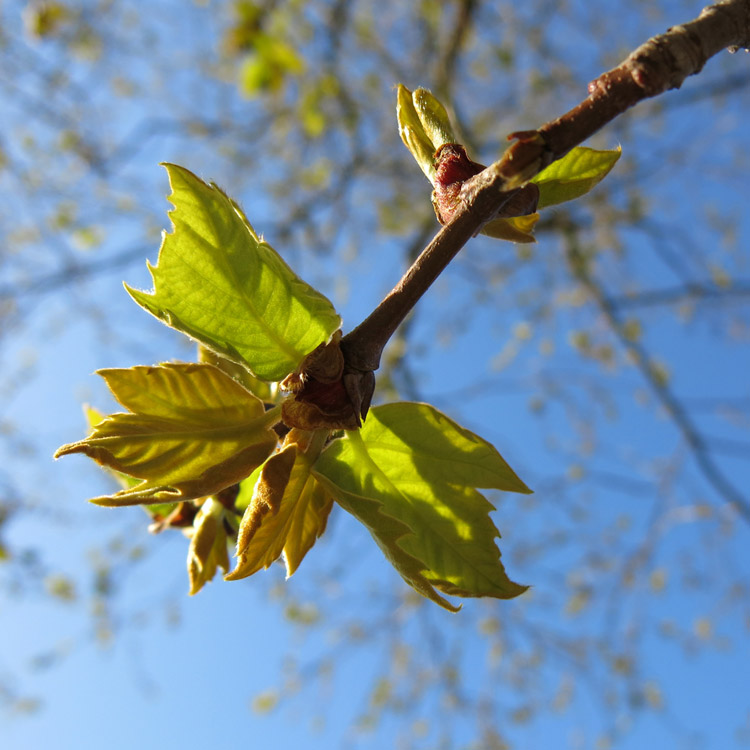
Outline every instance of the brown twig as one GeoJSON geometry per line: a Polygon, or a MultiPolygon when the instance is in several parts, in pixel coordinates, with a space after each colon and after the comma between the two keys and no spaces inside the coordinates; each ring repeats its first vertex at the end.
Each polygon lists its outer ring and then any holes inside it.
{"type": "Polygon", "coordinates": [[[375,387],[373,371],[378,368],[383,348],[411,309],[470,238],[499,213],[510,198],[509,192],[521,186],[537,173],[638,102],[680,86],[686,77],[700,72],[708,59],[723,49],[750,48],[750,0],[725,0],[703,10],[698,18],[649,40],[634,51],[617,67],[601,75],[588,86],[589,96],[570,111],[536,130],[514,133],[509,137],[516,140],[499,161],[465,182],[461,194],[461,204],[449,224],[442,228],[394,288],[370,315],[340,341],[346,364],[344,383],[356,413],[365,416],[375,387]]]}

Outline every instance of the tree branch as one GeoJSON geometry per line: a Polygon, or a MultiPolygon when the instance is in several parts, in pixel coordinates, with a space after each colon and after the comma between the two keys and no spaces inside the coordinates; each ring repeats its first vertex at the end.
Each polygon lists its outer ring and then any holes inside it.
{"type": "Polygon", "coordinates": [[[723,49],[750,48],[750,0],[725,0],[703,10],[697,19],[652,38],[632,52],[619,66],[603,74],[588,85],[589,96],[570,111],[534,130],[515,133],[508,137],[515,141],[501,159],[463,184],[460,205],[452,220],[441,229],[394,288],[368,318],[342,339],[341,346],[346,361],[344,384],[357,414],[365,416],[374,388],[373,371],[378,368],[383,348],[411,309],[470,238],[478,233],[483,225],[497,216],[511,197],[512,193],[539,172],[638,102],[680,86],[686,77],[699,73],[708,59],[723,49]]]}

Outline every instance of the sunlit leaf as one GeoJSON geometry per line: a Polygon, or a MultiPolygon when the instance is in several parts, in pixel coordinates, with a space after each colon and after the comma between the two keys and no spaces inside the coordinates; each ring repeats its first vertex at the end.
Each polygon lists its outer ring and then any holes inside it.
{"type": "Polygon", "coordinates": [[[621,155],[621,148],[610,150],[596,150],[585,147],[575,147],[563,157],[551,164],[530,180],[539,186],[540,194],[538,208],[542,208],[578,198],[593,189],[611,170],[621,155]]]}
{"type": "Polygon", "coordinates": [[[413,92],[399,83],[397,90],[397,120],[402,140],[415,159],[425,175],[434,184],[436,171],[433,163],[436,151],[445,144],[457,142],[447,111],[440,101],[428,89],[418,88],[413,92]]]}
{"type": "Polygon", "coordinates": [[[191,595],[197,594],[205,584],[213,579],[219,567],[225,572],[230,568],[228,552],[228,544],[227,533],[224,527],[223,521],[225,510],[221,503],[212,498],[207,498],[201,507],[194,521],[193,528],[193,533],[188,553],[187,563],[191,595]]]}
{"type": "MultiPolygon", "coordinates": [[[[425,576],[426,566],[424,562],[405,551],[404,540],[413,537],[413,530],[404,523],[388,514],[385,509],[387,503],[377,499],[347,491],[320,472],[319,479],[329,490],[339,504],[367,528],[385,556],[407,583],[417,592],[448,610],[456,612],[459,608],[440,595],[432,584],[425,576]]],[[[332,455],[325,457],[320,469],[336,474],[336,470],[345,466],[330,466],[341,457],[332,455]]],[[[341,459],[346,462],[346,455],[341,459]]],[[[360,488],[355,484],[355,490],[360,488]]]]}
{"type": "MultiPolygon", "coordinates": [[[[168,516],[177,507],[178,503],[157,503],[150,505],[143,505],[141,506],[148,515],[155,519],[162,519],[168,516]]],[[[140,480],[125,473],[106,467],[103,467],[110,476],[123,488],[133,488],[139,484],[140,480]]],[[[93,430],[96,426],[106,419],[106,415],[89,405],[84,405],[84,411],[88,424],[89,428],[93,430]]]]}
{"type": "Polygon", "coordinates": [[[423,88],[419,88],[414,91],[412,96],[415,109],[427,138],[432,143],[433,151],[437,151],[441,146],[447,143],[458,143],[446,110],[442,103],[428,90],[423,88]]]}
{"type": "Polygon", "coordinates": [[[293,574],[306,554],[325,529],[333,499],[311,472],[311,457],[292,443],[266,461],[253,488],[253,496],[245,511],[238,534],[237,551],[238,562],[234,571],[227,576],[226,580],[236,580],[253,574],[263,568],[267,568],[283,554],[288,577],[293,574]]]}
{"type": "Polygon", "coordinates": [[[261,464],[245,479],[239,483],[239,492],[236,498],[234,505],[235,510],[239,513],[243,513],[252,501],[255,486],[260,476],[264,464],[261,464]]]}
{"type": "Polygon", "coordinates": [[[403,85],[399,85],[397,91],[397,118],[400,136],[405,145],[417,162],[423,172],[432,183],[434,183],[435,171],[433,160],[435,149],[424,131],[423,125],[415,108],[411,91],[403,85]]]}
{"type": "Polygon", "coordinates": [[[391,562],[411,586],[443,606],[453,607],[434,591],[465,597],[487,596],[507,598],[519,595],[527,588],[514,583],[506,576],[495,541],[499,534],[489,516],[494,507],[474,488],[479,487],[526,493],[528,489],[491,444],[464,429],[428,404],[398,403],[372,408],[361,431],[347,432],[346,437],[335,441],[323,452],[314,469],[338,502],[366,525],[391,562]]]}
{"type": "Polygon", "coordinates": [[[79,442],[66,445],[58,450],[56,457],[73,453],[83,453],[105,466],[144,481],[134,487],[125,488],[113,495],[95,498],[92,503],[115,506],[181,500],[209,496],[248,476],[271,453],[278,439],[270,428],[278,419],[277,409],[266,413],[262,402],[230,377],[211,365],[201,364],[170,363],[159,366],[104,370],[100,371],[116,399],[131,412],[111,415],[96,425],[90,436],[79,442]]]}
{"type": "Polygon", "coordinates": [[[248,367],[257,378],[276,382],[295,369],[301,360],[340,327],[341,320],[328,300],[298,277],[269,245],[260,239],[236,204],[217,187],[205,183],[186,169],[166,164],[172,190],[170,198],[175,208],[170,214],[174,227],[172,234],[165,233],[156,266],[149,266],[156,286],[152,294],[126,287],[136,301],[159,319],[225,357],[248,367]]]}
{"type": "Polygon", "coordinates": [[[266,403],[278,403],[281,395],[276,383],[261,380],[250,373],[247,368],[212,351],[199,344],[198,351],[198,361],[216,366],[225,373],[237,381],[253,394],[266,403]]]}
{"type": "Polygon", "coordinates": [[[539,213],[532,213],[527,215],[509,218],[496,219],[484,225],[481,231],[482,234],[495,238],[506,240],[518,243],[535,243],[536,239],[533,234],[533,229],[539,218],[539,213]]]}

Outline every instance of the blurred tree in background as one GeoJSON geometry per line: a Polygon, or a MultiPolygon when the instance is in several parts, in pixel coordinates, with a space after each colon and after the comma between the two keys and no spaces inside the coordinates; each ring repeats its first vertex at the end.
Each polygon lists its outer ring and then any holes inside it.
{"type": "MultiPolygon", "coordinates": [[[[309,645],[270,689],[249,696],[261,712],[314,686],[363,649],[381,654],[379,670],[365,674],[370,698],[349,720],[365,738],[383,722],[409,746],[449,746],[468,721],[477,748],[508,748],[530,722],[553,719],[572,707],[596,705],[601,717],[585,741],[615,744],[644,712],[656,715],[680,738],[690,737],[691,720],[671,711],[672,676],[652,654],[747,653],[750,607],[747,519],[750,445],[750,281],[748,192],[750,76],[747,55],[720,55],[678,91],[644,103],[603,130],[587,145],[624,150],[616,171],[587,198],[542,214],[535,246],[476,239],[464,250],[392,341],[379,375],[377,396],[427,400],[495,442],[536,495],[504,499],[496,515],[510,576],[534,588],[517,602],[472,602],[453,618],[416,599],[397,576],[371,566],[381,553],[339,512],[329,542],[283,592],[276,571],[231,588],[266,586],[271,607],[297,624],[309,645]]],[[[587,83],[647,38],[697,15],[701,7],[690,2],[552,2],[272,0],[9,2],[0,7],[0,343],[3,366],[0,372],[0,579],[3,620],[29,601],[53,618],[66,601],[74,637],[50,632],[31,665],[46,667],[92,637],[116,647],[123,629],[144,627],[155,606],[177,619],[187,585],[170,574],[145,606],[126,595],[133,568],[150,566],[165,537],[148,537],[140,509],[111,515],[82,503],[101,479],[89,466],[58,467],[49,460],[54,448],[82,431],[81,396],[101,406],[108,396],[88,375],[94,368],[194,357],[175,335],[148,320],[121,292],[120,279],[146,288],[145,258],[155,260],[168,189],[158,161],[179,162],[241,200],[252,222],[299,273],[334,300],[349,330],[368,313],[437,230],[429,185],[397,137],[394,85],[426,86],[445,102],[475,158],[489,164],[503,151],[507,133],[540,125],[584,99],[587,83]]],[[[37,707],[33,675],[0,666],[0,698],[11,713],[37,707]]],[[[740,712],[726,731],[748,733],[740,712]]]]}

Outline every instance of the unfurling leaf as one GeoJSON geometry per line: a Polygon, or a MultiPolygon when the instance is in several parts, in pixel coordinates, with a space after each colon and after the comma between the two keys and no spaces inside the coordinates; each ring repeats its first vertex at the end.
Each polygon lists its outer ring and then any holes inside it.
{"type": "Polygon", "coordinates": [[[222,504],[213,498],[208,497],[197,513],[193,526],[193,532],[188,553],[187,563],[190,586],[190,596],[198,593],[205,583],[213,579],[219,567],[226,573],[229,568],[228,543],[228,536],[223,522],[225,510],[222,504]]]}
{"type": "Polygon", "coordinates": [[[332,442],[323,452],[314,467],[314,473],[343,507],[367,526],[378,544],[405,580],[418,591],[448,609],[456,608],[436,592],[465,597],[488,596],[511,599],[527,589],[507,578],[495,540],[499,534],[489,516],[494,507],[474,488],[484,488],[526,493],[530,492],[492,445],[464,429],[428,404],[398,403],[373,408],[361,430],[346,433],[346,437],[332,442]]]}
{"type": "Polygon", "coordinates": [[[425,175],[434,186],[436,175],[434,161],[436,152],[445,144],[456,144],[456,137],[446,110],[442,103],[427,89],[419,88],[413,92],[399,83],[397,91],[397,120],[402,140],[415,159],[425,175]]]}
{"type": "Polygon", "coordinates": [[[575,147],[562,158],[554,162],[532,178],[531,182],[539,186],[540,194],[538,208],[542,208],[578,198],[592,190],[611,170],[621,155],[621,148],[610,150],[596,150],[585,147],[575,147]]]}
{"type": "MultiPolygon", "coordinates": [[[[469,158],[464,147],[458,143],[445,107],[428,91],[420,88],[413,92],[399,84],[397,92],[397,120],[402,140],[434,188],[432,200],[438,220],[443,224],[448,223],[463,204],[462,191],[464,184],[475,175],[483,171],[485,167],[469,158]]],[[[601,151],[583,147],[576,147],[531,179],[504,208],[500,217],[483,226],[481,233],[491,237],[521,243],[535,242],[533,230],[538,218],[537,209],[577,198],[588,192],[609,173],[621,154],[621,149],[601,151]],[[515,199],[526,201],[529,205],[515,207],[509,204],[515,199]],[[530,192],[531,187],[538,188],[538,192],[530,192]]],[[[542,137],[535,131],[521,131],[511,137],[542,137]]]]}
{"type": "MultiPolygon", "coordinates": [[[[432,202],[437,217],[441,224],[449,223],[462,204],[462,189],[465,182],[484,170],[485,166],[471,160],[463,146],[458,143],[446,110],[442,103],[427,90],[420,88],[413,92],[399,84],[397,94],[397,119],[402,140],[434,187],[432,202]]],[[[481,233],[491,237],[521,243],[535,242],[533,229],[539,217],[536,213],[538,188],[526,185],[514,195],[504,207],[501,217],[490,222],[482,228],[481,233]]]]}
{"type": "Polygon", "coordinates": [[[100,370],[115,398],[130,412],[113,414],[96,424],[91,435],[84,440],[61,447],[55,457],[73,453],[84,453],[102,465],[143,481],[114,494],[93,499],[93,503],[115,506],[183,500],[209,496],[245,478],[266,459],[276,445],[277,436],[270,428],[279,420],[278,408],[265,413],[263,403],[230,377],[215,367],[204,364],[168,363],[161,366],[100,370]]]}
{"type": "Polygon", "coordinates": [[[443,105],[428,89],[418,88],[413,93],[412,98],[415,110],[420,121],[424,132],[427,138],[431,143],[434,151],[449,143],[456,143],[457,139],[453,130],[447,111],[443,105]]]}
{"type": "Polygon", "coordinates": [[[434,184],[435,168],[433,164],[435,149],[427,135],[414,105],[412,91],[399,83],[397,91],[397,118],[400,136],[405,145],[417,162],[426,177],[434,184]]]}
{"type": "MultiPolygon", "coordinates": [[[[333,500],[311,472],[311,465],[321,448],[326,433],[319,433],[314,436],[294,430],[287,436],[283,449],[265,462],[253,488],[252,498],[246,508],[238,533],[237,552],[238,561],[235,569],[225,579],[235,580],[249,576],[263,568],[267,568],[283,554],[288,577],[293,574],[306,554],[325,529],[333,500]],[[304,445],[311,439],[310,446],[304,445]]],[[[237,505],[243,505],[240,497],[237,505]]]]}
{"type": "Polygon", "coordinates": [[[237,547],[237,555],[241,556],[248,546],[253,537],[260,526],[264,516],[270,512],[274,514],[278,513],[294,464],[297,452],[296,445],[291,444],[269,458],[262,466],[257,483],[254,487],[252,499],[244,515],[238,532],[237,547]]]}
{"type": "Polygon", "coordinates": [[[294,370],[306,355],[328,339],[341,326],[341,320],[328,299],[297,277],[276,252],[257,235],[237,205],[216,186],[207,184],[186,169],[175,165],[166,165],[172,189],[170,200],[176,208],[170,214],[175,231],[164,235],[156,266],[149,266],[156,287],[151,294],[125,286],[137,303],[170,326],[181,331],[213,351],[248,368],[259,379],[277,382],[294,370]]]}

